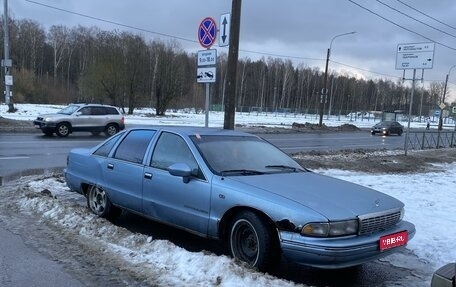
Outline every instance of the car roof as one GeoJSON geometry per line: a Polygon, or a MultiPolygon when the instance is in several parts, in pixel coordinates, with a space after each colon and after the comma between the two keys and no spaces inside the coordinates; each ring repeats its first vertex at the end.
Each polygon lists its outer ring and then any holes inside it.
{"type": "Polygon", "coordinates": [[[72,106],[71,105],[82,107],[83,106],[88,106],[105,107],[113,107],[115,106],[101,104],[91,103],[72,103],[68,105],[72,106]]]}
{"type": "Polygon", "coordinates": [[[249,136],[256,137],[258,136],[245,132],[239,131],[226,129],[216,128],[196,127],[192,126],[152,126],[148,127],[131,128],[128,130],[149,130],[168,131],[178,133],[182,135],[191,136],[195,135],[208,136],[214,135],[221,136],[225,135],[226,136],[249,136]]]}

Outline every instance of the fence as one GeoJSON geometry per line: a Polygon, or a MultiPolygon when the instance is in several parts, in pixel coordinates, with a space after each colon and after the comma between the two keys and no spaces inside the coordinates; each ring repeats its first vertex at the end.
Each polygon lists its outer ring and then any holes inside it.
{"type": "Polygon", "coordinates": [[[456,131],[422,131],[418,132],[410,131],[407,143],[407,149],[419,150],[428,149],[445,148],[456,147],[456,131]]]}

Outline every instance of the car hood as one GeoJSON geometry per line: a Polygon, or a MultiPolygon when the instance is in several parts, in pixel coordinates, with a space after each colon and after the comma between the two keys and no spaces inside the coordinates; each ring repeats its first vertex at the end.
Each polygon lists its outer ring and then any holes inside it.
{"type": "Polygon", "coordinates": [[[271,193],[295,202],[312,209],[330,220],[342,220],[355,217],[361,215],[399,208],[404,206],[402,202],[390,196],[369,188],[349,182],[311,172],[299,172],[295,173],[288,173],[272,174],[256,176],[249,176],[229,177],[242,184],[257,188],[257,191],[271,193]]]}
{"type": "Polygon", "coordinates": [[[63,114],[53,113],[55,114],[46,114],[40,115],[37,117],[46,118],[52,118],[59,117],[68,116],[63,114]]]}

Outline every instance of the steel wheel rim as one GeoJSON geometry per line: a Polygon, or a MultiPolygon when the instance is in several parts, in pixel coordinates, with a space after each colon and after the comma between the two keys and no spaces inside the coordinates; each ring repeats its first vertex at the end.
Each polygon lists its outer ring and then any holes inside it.
{"type": "Polygon", "coordinates": [[[235,223],[232,231],[231,238],[231,248],[234,256],[238,258],[243,261],[247,262],[253,266],[257,262],[259,254],[259,243],[258,236],[255,230],[251,224],[247,220],[241,219],[235,223]]]}
{"type": "Polygon", "coordinates": [[[94,186],[89,194],[89,201],[91,210],[98,215],[103,213],[106,208],[106,202],[107,202],[106,198],[106,194],[102,189],[95,187],[94,186]]]}

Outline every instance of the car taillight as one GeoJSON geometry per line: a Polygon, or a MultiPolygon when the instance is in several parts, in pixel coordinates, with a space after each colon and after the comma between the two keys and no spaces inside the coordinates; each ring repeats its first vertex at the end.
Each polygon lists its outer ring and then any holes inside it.
{"type": "Polygon", "coordinates": [[[121,122],[124,123],[124,117],[122,117],[121,122]]]}

